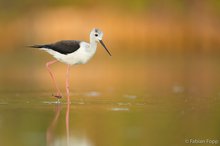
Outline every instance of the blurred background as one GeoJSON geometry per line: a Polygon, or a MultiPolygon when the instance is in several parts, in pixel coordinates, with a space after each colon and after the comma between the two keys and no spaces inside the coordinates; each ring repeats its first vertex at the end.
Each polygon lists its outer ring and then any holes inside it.
{"type": "MultiPolygon", "coordinates": [[[[114,104],[120,100],[119,104],[125,108],[113,108],[112,111],[119,111],[118,115],[107,112],[105,107],[89,106],[83,110],[79,107],[74,109],[74,114],[83,113],[87,116],[81,119],[76,116],[76,122],[72,127],[73,131],[84,131],[93,145],[107,145],[111,143],[116,146],[129,145],[185,145],[184,138],[219,138],[219,130],[220,73],[220,0],[212,0],[125,0],[97,1],[87,0],[12,0],[0,0],[0,92],[2,104],[13,96],[13,100],[20,98],[27,93],[34,97],[49,97],[54,89],[49,75],[45,67],[46,62],[53,60],[51,56],[42,51],[26,47],[33,44],[41,44],[55,42],[59,40],[80,40],[89,41],[89,34],[93,27],[100,28],[104,33],[103,40],[113,56],[109,56],[99,44],[96,54],[88,64],[71,67],[71,77],[70,89],[74,99],[87,99],[87,95],[97,97],[96,101],[106,99],[114,104]],[[100,115],[108,120],[103,123],[99,122],[100,115]],[[103,136],[94,132],[100,126],[100,132],[103,136]],[[87,115],[96,113],[95,118],[87,115]],[[133,113],[123,113],[129,110],[133,113]],[[94,124],[97,122],[101,125],[94,124]],[[92,121],[87,123],[84,121],[92,121]],[[99,135],[103,140],[100,140],[99,135]]],[[[57,62],[52,68],[61,89],[64,93],[66,65],[57,62]]],[[[46,121],[44,114],[42,125],[47,125],[46,121]]],[[[8,138],[4,133],[0,134],[8,138]]],[[[24,100],[33,99],[28,97],[24,100]]],[[[37,114],[40,111],[33,111],[37,114]]],[[[26,118],[21,116],[21,120],[26,118]]]]}
{"type": "MultiPolygon", "coordinates": [[[[73,39],[89,41],[89,34],[92,28],[97,27],[104,31],[104,41],[114,56],[110,58],[100,46],[94,58],[87,65],[72,67],[72,81],[76,88],[82,86],[89,86],[89,82],[94,86],[103,86],[103,83],[110,88],[126,86],[130,85],[131,89],[136,84],[146,89],[152,88],[158,91],[158,88],[169,90],[176,88],[187,88],[187,90],[193,90],[198,87],[200,92],[211,92],[211,90],[216,90],[220,72],[218,65],[219,57],[219,26],[220,2],[217,0],[206,1],[190,0],[176,0],[162,1],[144,0],[126,1],[122,0],[116,1],[91,1],[87,0],[81,1],[76,0],[72,1],[68,0],[44,1],[7,1],[1,0],[0,3],[0,56],[0,77],[1,89],[6,87],[8,84],[10,89],[20,83],[30,84],[26,87],[35,86],[50,85],[49,77],[44,67],[44,63],[53,59],[49,55],[38,50],[30,49],[24,46],[35,44],[41,44],[53,42],[60,40],[73,39]],[[100,81],[101,83],[93,84],[100,81]]],[[[63,81],[66,65],[58,64],[53,66],[59,81],[63,81]]]]}
{"type": "MultiPolygon", "coordinates": [[[[213,92],[210,90],[216,90],[219,78],[218,76],[220,72],[218,65],[219,59],[219,26],[220,2],[216,0],[207,1],[203,0],[175,0],[163,1],[143,0],[127,1],[123,0],[111,1],[92,1],[88,0],[80,1],[76,0],[72,1],[68,0],[42,1],[22,0],[8,1],[0,0],[0,7],[0,77],[1,89],[8,87],[12,89],[25,83],[29,87],[39,85],[39,89],[43,85],[50,85],[49,77],[44,67],[44,63],[53,59],[49,55],[38,50],[30,49],[24,46],[35,44],[41,44],[53,42],[60,40],[73,39],[89,41],[89,34],[92,28],[97,27],[104,31],[104,41],[114,56],[110,58],[100,46],[95,57],[87,65],[72,67],[72,81],[75,86],[74,88],[88,86],[103,86],[103,83],[110,88],[129,86],[129,84],[131,88],[137,85],[145,90],[151,88],[151,90],[171,90],[177,88],[190,90],[197,90],[204,92],[213,92]]],[[[62,83],[66,65],[58,64],[53,68],[57,75],[58,80],[62,83]]]]}

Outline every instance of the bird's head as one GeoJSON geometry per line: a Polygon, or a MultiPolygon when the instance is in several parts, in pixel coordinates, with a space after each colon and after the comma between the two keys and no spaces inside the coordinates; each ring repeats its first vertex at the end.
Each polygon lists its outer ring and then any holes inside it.
{"type": "Polygon", "coordinates": [[[103,36],[103,32],[99,29],[97,28],[95,28],[91,31],[90,36],[91,37],[95,38],[95,39],[98,43],[101,39],[102,41],[103,36]]]}
{"type": "Polygon", "coordinates": [[[110,56],[111,56],[111,54],[107,48],[102,40],[103,36],[103,32],[99,29],[98,28],[94,28],[91,32],[90,34],[90,38],[95,39],[96,42],[98,42],[103,46],[110,56]]]}

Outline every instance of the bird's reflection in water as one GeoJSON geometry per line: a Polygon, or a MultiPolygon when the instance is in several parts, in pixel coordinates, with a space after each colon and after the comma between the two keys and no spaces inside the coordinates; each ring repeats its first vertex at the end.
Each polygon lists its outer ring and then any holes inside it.
{"type": "MultiPolygon", "coordinates": [[[[62,138],[61,141],[55,138],[54,133],[56,132],[54,132],[57,125],[58,120],[60,116],[61,108],[62,105],[61,104],[57,104],[55,108],[55,115],[52,121],[47,130],[46,135],[47,146],[53,146],[57,143],[63,143],[62,138]]],[[[64,145],[70,146],[69,137],[69,116],[70,104],[67,104],[66,107],[66,122],[65,120],[66,126],[66,144],[64,145]]]]}
{"type": "Polygon", "coordinates": [[[52,146],[53,145],[54,137],[54,130],[55,128],[60,115],[61,107],[60,103],[59,105],[58,103],[55,108],[55,114],[54,118],[51,123],[47,130],[46,135],[47,146],[52,146]]]}
{"type": "Polygon", "coordinates": [[[67,142],[67,146],[70,146],[69,137],[69,115],[70,107],[70,103],[67,103],[66,114],[66,128],[67,142]]]}

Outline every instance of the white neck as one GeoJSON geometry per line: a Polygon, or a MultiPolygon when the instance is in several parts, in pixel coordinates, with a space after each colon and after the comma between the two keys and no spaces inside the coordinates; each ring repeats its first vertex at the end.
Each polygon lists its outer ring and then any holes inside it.
{"type": "Polygon", "coordinates": [[[96,50],[97,47],[97,43],[94,37],[90,37],[90,49],[95,50],[96,50]]]}

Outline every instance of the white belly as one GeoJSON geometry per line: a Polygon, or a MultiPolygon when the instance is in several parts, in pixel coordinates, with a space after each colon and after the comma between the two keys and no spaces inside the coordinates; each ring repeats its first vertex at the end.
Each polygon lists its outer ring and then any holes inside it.
{"type": "Polygon", "coordinates": [[[71,65],[80,64],[84,64],[88,62],[94,55],[96,51],[96,48],[90,48],[90,46],[86,43],[82,44],[81,43],[81,47],[79,49],[72,53],[68,54],[65,55],[55,51],[47,49],[41,49],[45,51],[46,51],[59,61],[64,63],[67,64],[71,65]]]}

